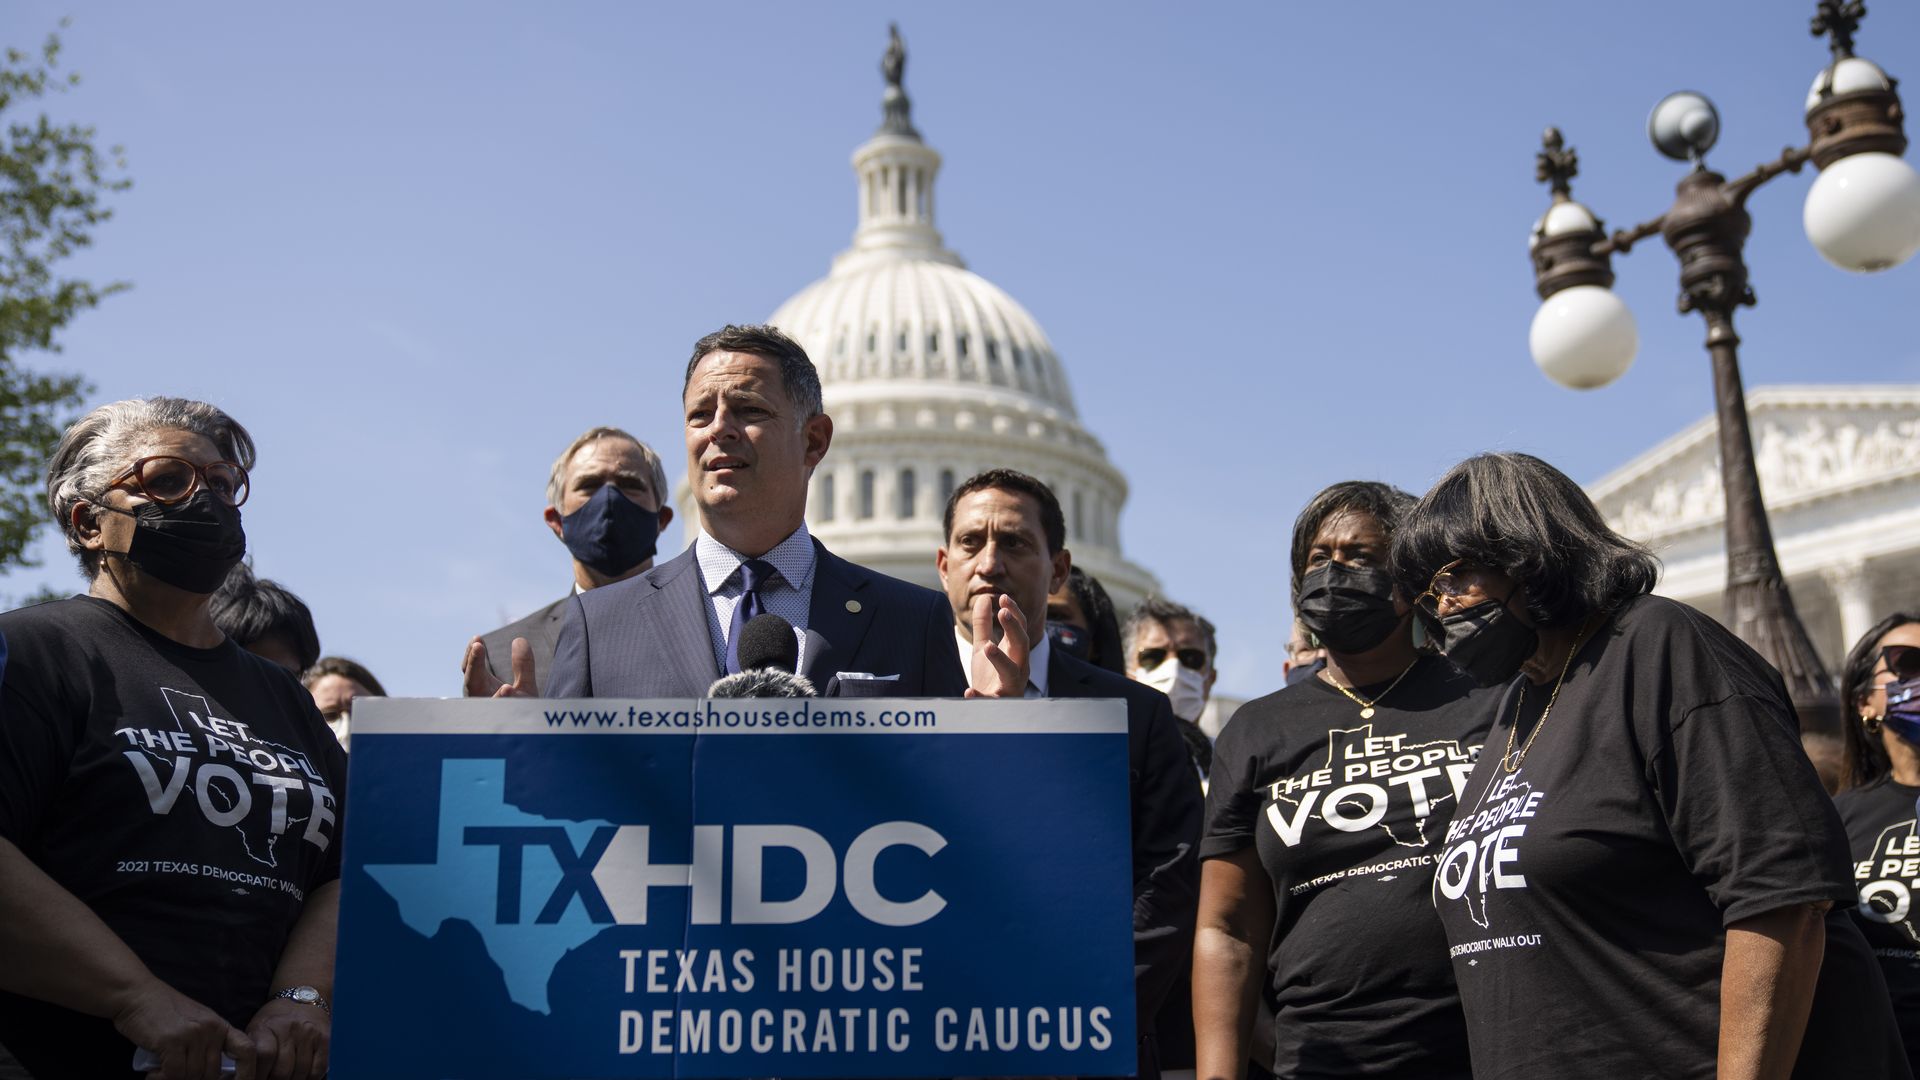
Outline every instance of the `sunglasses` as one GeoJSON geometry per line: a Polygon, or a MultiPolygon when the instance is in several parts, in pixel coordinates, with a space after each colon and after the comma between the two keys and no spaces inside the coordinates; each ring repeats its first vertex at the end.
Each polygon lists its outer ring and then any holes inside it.
{"type": "MultiPolygon", "coordinates": [[[[1183,648],[1172,652],[1181,666],[1196,671],[1205,671],[1207,664],[1207,657],[1203,650],[1196,648],[1183,648]]],[[[1160,666],[1170,654],[1170,650],[1159,647],[1140,649],[1137,655],[1136,662],[1139,669],[1149,671],[1160,666]]]]}
{"type": "Polygon", "coordinates": [[[162,505],[173,505],[186,501],[203,485],[218,499],[236,508],[245,502],[249,494],[249,477],[244,467],[229,461],[217,461],[201,466],[182,458],[168,455],[155,455],[138,459],[110,483],[109,488],[130,482],[143,497],[162,505]]]}
{"type": "Polygon", "coordinates": [[[1428,588],[1414,599],[1415,612],[1430,633],[1438,635],[1441,628],[1440,606],[1443,600],[1452,601],[1455,608],[1470,607],[1493,598],[1484,595],[1484,573],[1480,568],[1469,565],[1464,559],[1456,559],[1439,569],[1430,581],[1428,588]],[[1477,594],[1483,595],[1481,600],[1471,599],[1477,594]]]}
{"type": "Polygon", "coordinates": [[[1880,650],[1880,663],[1893,677],[1891,682],[1906,682],[1920,676],[1920,646],[1904,645],[1887,645],[1880,650]]]}

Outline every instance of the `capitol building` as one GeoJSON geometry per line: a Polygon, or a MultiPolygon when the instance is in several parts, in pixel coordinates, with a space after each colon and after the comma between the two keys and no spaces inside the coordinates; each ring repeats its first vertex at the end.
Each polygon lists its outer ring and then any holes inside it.
{"type": "MultiPolygon", "coordinates": [[[[1757,468],[1781,567],[1798,612],[1827,671],[1836,676],[1847,650],[1878,620],[1895,611],[1920,612],[1920,385],[1764,386],[1746,396],[1757,468]]],[[[1714,420],[1710,414],[1586,488],[1615,529],[1648,544],[1664,561],[1660,592],[1724,620],[1726,577],[1724,498],[1714,420]]]]}
{"type": "MultiPolygon", "coordinates": [[[[1065,368],[1038,322],[1008,294],[972,270],[945,243],[935,224],[935,184],[942,159],[913,126],[902,79],[905,55],[896,33],[882,66],[887,78],[880,128],[853,153],[857,222],[850,247],[834,258],[828,273],[787,300],[766,321],[800,341],[820,371],[827,411],[835,421],[832,445],[811,483],[808,529],[837,555],[889,575],[938,589],[933,552],[944,543],[942,517],[946,500],[957,483],[984,469],[1006,466],[1037,476],[1060,496],[1074,563],[1102,581],[1121,615],[1159,587],[1155,577],[1122,554],[1118,523],[1128,492],[1126,480],[1108,459],[1103,444],[1079,420],[1065,368]]],[[[698,521],[682,491],[682,521],[698,521]]]]}

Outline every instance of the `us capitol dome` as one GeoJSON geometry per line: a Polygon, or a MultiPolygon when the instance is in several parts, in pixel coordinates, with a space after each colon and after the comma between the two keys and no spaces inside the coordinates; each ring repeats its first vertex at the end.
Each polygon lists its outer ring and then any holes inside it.
{"type": "Polygon", "coordinates": [[[828,274],[787,300],[767,320],[802,343],[820,371],[827,410],[835,422],[832,446],[812,479],[809,530],[838,555],[896,577],[939,589],[934,562],[946,499],[958,482],[984,469],[1006,466],[1039,477],[1056,492],[1063,507],[1074,563],[1101,580],[1121,614],[1159,587],[1154,576],[1122,555],[1118,521],[1128,493],[1125,479],[1078,417],[1065,369],[1040,324],[1008,294],[968,268],[936,230],[934,184],[942,160],[914,128],[902,82],[906,54],[895,30],[884,60],[883,121],[875,135],[853,153],[859,219],[850,248],[835,257],[828,274]]]}

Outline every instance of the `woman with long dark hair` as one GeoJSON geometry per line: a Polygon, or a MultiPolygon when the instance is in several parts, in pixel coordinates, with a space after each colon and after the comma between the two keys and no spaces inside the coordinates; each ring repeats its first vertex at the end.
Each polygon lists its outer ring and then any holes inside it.
{"type": "Polygon", "coordinates": [[[1410,514],[1396,538],[1392,564],[1433,641],[1478,684],[1503,688],[1493,728],[1449,827],[1432,885],[1460,990],[1477,1077],[1668,1078],[1904,1077],[1910,1075],[1878,969],[1844,909],[1855,899],[1844,829],[1799,743],[1795,714],[1776,670],[1709,616],[1653,594],[1659,564],[1645,549],[1614,532],[1578,485],[1542,460],[1514,452],[1474,456],[1448,472],[1410,514]]]}
{"type": "Polygon", "coordinates": [[[1443,830],[1488,730],[1489,699],[1442,659],[1416,649],[1408,594],[1396,589],[1386,563],[1395,532],[1414,502],[1412,496],[1381,483],[1337,483],[1313,498],[1294,523],[1290,578],[1298,617],[1328,650],[1323,671],[1242,706],[1220,733],[1211,772],[1194,965],[1194,1014],[1200,1076],[1238,1078],[1249,1058],[1278,1078],[1343,1077],[1465,1078],[1470,1075],[1464,1020],[1428,889],[1443,830]]]}
{"type": "Polygon", "coordinates": [[[1880,962],[1911,1062],[1920,1070],[1920,911],[1915,911],[1920,885],[1920,832],[1916,832],[1916,800],[1920,798],[1920,728],[1889,704],[1889,689],[1920,677],[1920,615],[1901,612],[1882,619],[1855,644],[1842,667],[1841,690],[1845,703],[1843,790],[1834,799],[1847,831],[1855,865],[1858,899],[1852,914],[1880,962]]]}

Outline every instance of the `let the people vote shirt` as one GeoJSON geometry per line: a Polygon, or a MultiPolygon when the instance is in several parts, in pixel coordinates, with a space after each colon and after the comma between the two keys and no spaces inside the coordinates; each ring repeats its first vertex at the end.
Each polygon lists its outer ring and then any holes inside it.
{"type": "Polygon", "coordinates": [[[1467,1019],[1476,1078],[1710,1079],[1716,1072],[1726,926],[1780,909],[1830,902],[1825,957],[1795,1077],[1908,1077],[1878,968],[1843,910],[1855,899],[1844,829],[1802,748],[1781,678],[1753,650],[1705,615],[1667,599],[1638,597],[1601,625],[1575,658],[1543,726],[1537,726],[1553,689],[1518,679],[1505,693],[1495,726],[1451,825],[1433,883],[1467,1019]],[[1502,765],[1510,733],[1517,750],[1533,740],[1515,772],[1502,765]]]}
{"type": "Polygon", "coordinates": [[[1853,857],[1858,899],[1850,911],[1881,966],[1911,1062],[1920,1067],[1920,832],[1916,828],[1916,800],[1920,798],[1920,787],[1901,784],[1888,778],[1864,787],[1842,791],[1834,800],[1847,831],[1853,857]]]}
{"type": "MultiPolygon", "coordinates": [[[[9,653],[0,687],[0,833],[105,922],[159,978],[243,1029],[270,994],[272,975],[307,895],[338,876],[346,759],[306,692],[287,672],[228,641],[210,650],[186,647],[147,628],[107,601],[83,596],[0,614],[9,653]]],[[[131,1050],[106,1021],[15,995],[0,994],[0,1042],[42,1075],[96,1076],[129,1069],[131,1050]]]]}
{"type": "Polygon", "coordinates": [[[1479,752],[1491,717],[1491,700],[1442,659],[1424,656],[1389,693],[1387,682],[1354,689],[1376,704],[1371,719],[1334,687],[1315,677],[1248,703],[1235,712],[1216,742],[1201,857],[1218,857],[1253,847],[1271,882],[1276,918],[1268,954],[1266,998],[1276,1046],[1271,1071],[1278,1078],[1389,1076],[1446,1078],[1470,1075],[1464,1026],[1429,888],[1442,834],[1479,752]]]}

